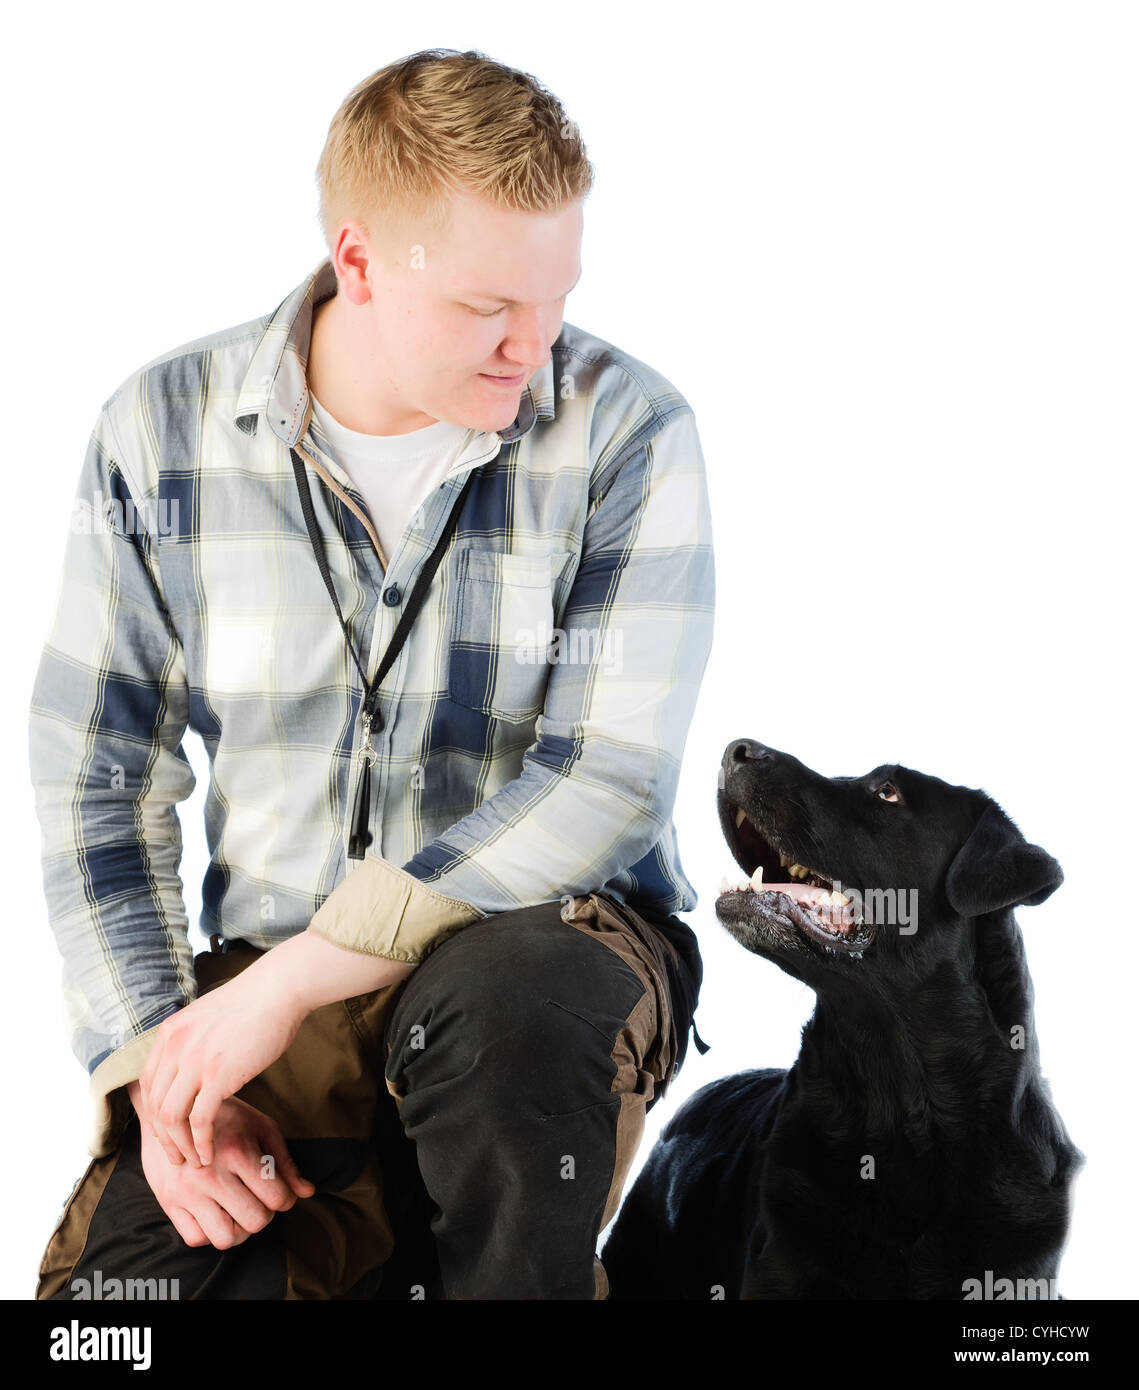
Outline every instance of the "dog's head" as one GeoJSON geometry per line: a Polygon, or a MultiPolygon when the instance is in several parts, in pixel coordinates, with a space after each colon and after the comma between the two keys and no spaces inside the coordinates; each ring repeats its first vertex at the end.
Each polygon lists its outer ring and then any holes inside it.
{"type": "Polygon", "coordinates": [[[719,775],[718,811],[725,839],[749,883],[722,889],[715,907],[720,922],[741,943],[816,989],[853,978],[886,986],[893,975],[911,979],[935,967],[972,921],[1022,905],[1041,904],[1064,880],[1059,864],[1039,846],[1030,844],[1000,807],[981,790],[958,786],[899,765],[883,765],[860,777],[822,777],[789,755],[740,738],[727,745],[719,775]]]}

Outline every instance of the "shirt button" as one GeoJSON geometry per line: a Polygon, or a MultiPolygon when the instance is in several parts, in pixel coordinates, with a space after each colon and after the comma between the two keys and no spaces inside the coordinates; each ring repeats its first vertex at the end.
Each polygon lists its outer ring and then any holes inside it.
{"type": "Polygon", "coordinates": [[[396,606],[400,603],[402,596],[400,588],[396,585],[391,585],[383,591],[383,601],[388,606],[396,606]]]}

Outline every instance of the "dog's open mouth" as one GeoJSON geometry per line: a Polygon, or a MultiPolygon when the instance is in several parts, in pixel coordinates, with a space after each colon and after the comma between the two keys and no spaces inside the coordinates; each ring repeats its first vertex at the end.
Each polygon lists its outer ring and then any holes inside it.
{"type": "Polygon", "coordinates": [[[856,900],[841,892],[835,879],[800,862],[789,849],[782,849],[755,826],[743,809],[726,802],[720,807],[724,832],[736,862],[749,876],[746,882],[731,884],[725,877],[716,902],[717,915],[728,929],[755,927],[757,917],[776,927],[793,928],[802,936],[831,952],[859,957],[873,939],[872,927],[863,921],[856,900]]]}

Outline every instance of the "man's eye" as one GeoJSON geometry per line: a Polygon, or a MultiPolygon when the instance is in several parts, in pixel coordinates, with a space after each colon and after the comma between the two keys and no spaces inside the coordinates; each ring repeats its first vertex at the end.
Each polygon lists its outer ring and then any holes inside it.
{"type": "Polygon", "coordinates": [[[481,317],[489,317],[496,316],[503,312],[504,305],[493,311],[479,311],[467,306],[474,315],[481,317]]]}
{"type": "Polygon", "coordinates": [[[895,785],[887,782],[879,785],[873,792],[880,799],[890,802],[902,802],[901,794],[895,785]]]}

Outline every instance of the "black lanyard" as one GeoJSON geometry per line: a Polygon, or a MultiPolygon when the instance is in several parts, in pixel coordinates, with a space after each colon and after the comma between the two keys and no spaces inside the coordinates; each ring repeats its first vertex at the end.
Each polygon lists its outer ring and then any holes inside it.
{"type": "Polygon", "coordinates": [[[319,569],[333,604],[351,654],[360,673],[364,694],[360,709],[364,741],[361,751],[364,764],[354,806],[348,856],[361,860],[373,838],[369,828],[370,794],[370,768],[377,755],[371,743],[371,732],[383,730],[382,716],[378,712],[379,688],[402,648],[415,618],[422,606],[428,589],[457,526],[463,502],[473,480],[474,470],[470,471],[451,510],[445,527],[431,553],[421,568],[374,677],[369,681],[357,653],[338,601],[315,517],[305,464],[294,449],[290,449],[302,511],[319,569]]]}

